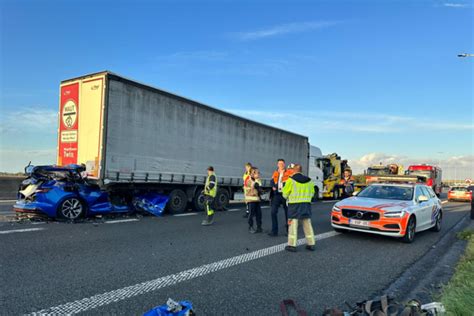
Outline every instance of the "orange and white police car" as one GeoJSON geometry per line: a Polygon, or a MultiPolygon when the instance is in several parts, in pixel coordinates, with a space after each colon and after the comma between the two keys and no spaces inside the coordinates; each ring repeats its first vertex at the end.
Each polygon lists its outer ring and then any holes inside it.
{"type": "Polygon", "coordinates": [[[441,223],[443,214],[442,205],[432,188],[421,183],[374,183],[362,190],[357,195],[343,200],[335,204],[331,213],[331,225],[337,232],[357,231],[401,238],[405,242],[410,243],[414,241],[415,233],[430,229],[436,232],[441,231],[441,223]]]}

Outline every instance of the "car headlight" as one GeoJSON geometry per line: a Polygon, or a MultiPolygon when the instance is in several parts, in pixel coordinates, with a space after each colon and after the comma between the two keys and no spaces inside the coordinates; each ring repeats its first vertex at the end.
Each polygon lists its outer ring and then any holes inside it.
{"type": "Polygon", "coordinates": [[[341,209],[339,207],[335,206],[334,206],[332,210],[332,211],[337,212],[341,212],[341,209]]]}
{"type": "Polygon", "coordinates": [[[404,216],[406,213],[406,211],[397,211],[393,212],[386,212],[384,213],[384,217],[389,218],[400,218],[404,217],[404,216]]]}

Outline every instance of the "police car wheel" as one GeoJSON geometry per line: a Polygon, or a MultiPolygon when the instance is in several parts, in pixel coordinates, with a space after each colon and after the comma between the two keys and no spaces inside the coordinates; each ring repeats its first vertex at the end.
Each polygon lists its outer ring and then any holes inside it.
{"type": "Polygon", "coordinates": [[[442,220],[442,212],[439,212],[439,214],[437,216],[435,225],[431,228],[431,231],[437,232],[441,231],[442,225],[441,226],[442,220]]]}
{"type": "Polygon", "coordinates": [[[407,227],[405,234],[406,235],[402,237],[402,241],[406,243],[411,243],[414,241],[415,237],[416,225],[416,221],[414,217],[411,217],[408,222],[407,227]]]}

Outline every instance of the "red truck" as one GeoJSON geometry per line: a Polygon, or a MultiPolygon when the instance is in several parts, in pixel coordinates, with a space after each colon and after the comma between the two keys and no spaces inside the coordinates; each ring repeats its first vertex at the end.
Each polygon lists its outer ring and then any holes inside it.
{"type": "Polygon", "coordinates": [[[440,196],[442,189],[442,171],[439,167],[425,164],[419,165],[412,165],[408,167],[407,173],[411,175],[422,175],[427,177],[426,185],[431,186],[438,197],[440,196]]]}

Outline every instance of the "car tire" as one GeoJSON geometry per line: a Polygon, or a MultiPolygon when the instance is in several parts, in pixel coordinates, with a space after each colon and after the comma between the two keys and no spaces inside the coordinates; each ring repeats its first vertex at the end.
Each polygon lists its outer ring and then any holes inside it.
{"type": "Polygon", "coordinates": [[[441,210],[437,216],[435,226],[433,226],[430,230],[434,232],[438,232],[441,231],[442,225],[442,213],[441,210]]]}
{"type": "Polygon", "coordinates": [[[214,202],[216,209],[221,211],[226,209],[228,205],[230,200],[230,196],[228,191],[225,189],[218,189],[214,202]]]}
{"type": "Polygon", "coordinates": [[[84,204],[79,198],[75,197],[70,197],[61,202],[58,207],[57,213],[58,217],[62,219],[74,221],[84,216],[85,212],[85,206],[84,204]]]}
{"type": "Polygon", "coordinates": [[[407,228],[405,234],[402,238],[402,241],[405,243],[411,243],[413,242],[415,238],[416,228],[416,221],[414,217],[412,215],[409,220],[407,224],[407,228]]]}
{"type": "Polygon", "coordinates": [[[174,189],[176,190],[171,191],[167,205],[167,210],[172,214],[179,214],[184,213],[187,209],[187,196],[185,192],[183,190],[179,189],[174,189]]]}

